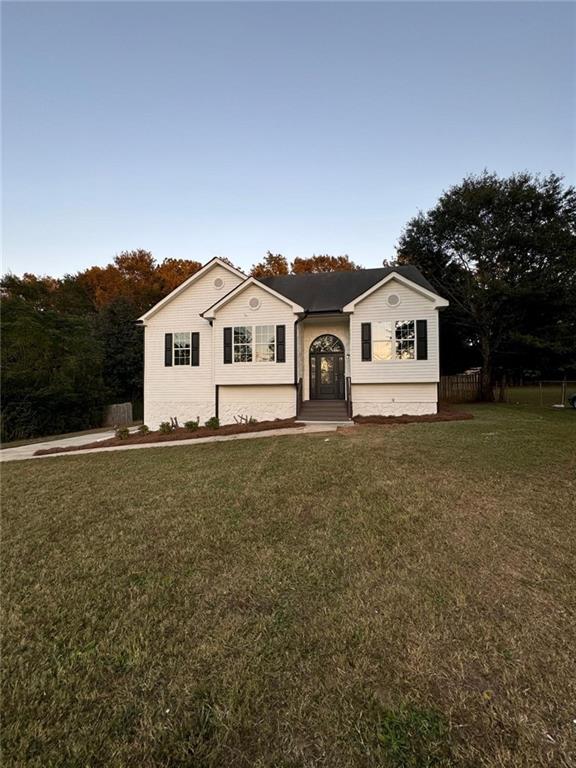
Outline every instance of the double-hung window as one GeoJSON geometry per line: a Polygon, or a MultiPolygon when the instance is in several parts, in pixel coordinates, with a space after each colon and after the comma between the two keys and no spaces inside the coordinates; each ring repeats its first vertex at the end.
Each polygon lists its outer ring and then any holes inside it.
{"type": "Polygon", "coordinates": [[[255,326],[255,362],[274,362],[275,356],[275,326],[271,325],[265,325],[261,326],[255,326]]]}
{"type": "Polygon", "coordinates": [[[182,333],[174,333],[173,338],[173,358],[175,366],[182,365],[190,366],[191,361],[191,341],[189,332],[182,333]]]}
{"type": "Polygon", "coordinates": [[[233,330],[233,359],[235,363],[250,362],[274,362],[275,358],[275,348],[276,344],[275,335],[275,326],[271,325],[263,325],[261,326],[236,326],[233,330]]]}
{"type": "Polygon", "coordinates": [[[415,359],[415,323],[412,319],[408,321],[396,321],[395,326],[395,345],[396,359],[406,360],[409,359],[415,359]]]}
{"type": "Polygon", "coordinates": [[[233,345],[234,343],[234,362],[252,362],[253,357],[252,350],[252,341],[253,335],[251,326],[234,327],[233,345]]]}

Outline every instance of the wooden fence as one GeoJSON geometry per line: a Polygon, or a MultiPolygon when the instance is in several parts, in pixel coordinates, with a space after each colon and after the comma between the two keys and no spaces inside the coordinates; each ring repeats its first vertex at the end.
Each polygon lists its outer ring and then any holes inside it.
{"type": "Polygon", "coordinates": [[[439,400],[445,402],[469,402],[479,400],[480,384],[480,373],[476,372],[472,374],[463,374],[448,376],[441,376],[438,390],[439,400]]]}
{"type": "Polygon", "coordinates": [[[103,426],[111,427],[116,426],[125,426],[133,423],[132,404],[130,401],[125,403],[113,404],[108,406],[105,410],[104,417],[104,422],[103,426]]]}

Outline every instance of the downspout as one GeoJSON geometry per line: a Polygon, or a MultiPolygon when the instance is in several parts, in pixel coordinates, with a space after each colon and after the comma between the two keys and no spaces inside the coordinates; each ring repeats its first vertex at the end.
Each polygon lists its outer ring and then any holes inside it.
{"type": "Polygon", "coordinates": [[[294,324],[294,380],[296,399],[296,416],[298,417],[299,404],[298,379],[298,325],[309,315],[308,311],[305,311],[303,315],[298,317],[294,324]]]}

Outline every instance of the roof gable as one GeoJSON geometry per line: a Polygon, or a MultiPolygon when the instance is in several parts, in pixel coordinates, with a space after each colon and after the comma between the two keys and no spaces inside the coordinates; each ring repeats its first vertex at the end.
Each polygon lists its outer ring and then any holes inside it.
{"type": "Polygon", "coordinates": [[[344,312],[354,312],[356,305],[391,282],[396,282],[406,286],[426,299],[430,301],[437,307],[441,307],[448,306],[448,301],[439,296],[434,290],[430,290],[399,273],[393,270],[381,280],[369,288],[342,308],[344,312]]]}
{"type": "Polygon", "coordinates": [[[247,277],[245,274],[222,259],[215,257],[202,266],[201,269],[196,272],[188,278],[165,297],[158,302],[140,317],[137,319],[143,323],[155,314],[200,278],[206,275],[212,269],[216,266],[222,267],[243,280],[247,277]]]}
{"type": "Polygon", "coordinates": [[[216,302],[201,314],[205,319],[213,319],[217,311],[246,290],[250,286],[254,285],[258,287],[281,301],[291,306],[292,310],[296,313],[305,311],[303,307],[293,301],[285,295],[275,290],[261,281],[253,277],[249,277],[216,302]]]}

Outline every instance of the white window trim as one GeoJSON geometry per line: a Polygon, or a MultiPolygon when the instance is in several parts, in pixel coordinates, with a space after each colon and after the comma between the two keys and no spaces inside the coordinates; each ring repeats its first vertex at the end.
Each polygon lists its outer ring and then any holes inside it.
{"type": "Polygon", "coordinates": [[[417,344],[416,333],[417,323],[415,319],[409,318],[405,319],[395,319],[387,321],[373,321],[372,326],[377,322],[391,322],[392,326],[392,337],[391,341],[393,346],[394,357],[388,360],[375,359],[374,354],[374,346],[375,340],[372,333],[371,342],[371,362],[378,364],[413,363],[417,361],[417,344]],[[408,323],[412,321],[414,328],[414,356],[411,358],[396,357],[396,343],[398,340],[396,337],[396,327],[397,323],[408,323]]]}
{"type": "Polygon", "coordinates": [[[173,332],[172,337],[172,363],[173,367],[181,367],[185,368],[187,367],[191,367],[192,354],[191,337],[191,332],[187,331],[188,332],[173,332]],[[182,336],[186,335],[188,338],[188,354],[189,359],[187,363],[176,362],[176,336],[182,336]]]}
{"type": "Polygon", "coordinates": [[[267,364],[276,363],[277,342],[276,335],[276,325],[269,323],[261,323],[256,325],[245,324],[232,326],[232,364],[236,365],[267,364]],[[256,348],[257,344],[256,339],[256,327],[269,327],[274,329],[274,341],[273,360],[256,360],[256,348]],[[234,340],[235,336],[235,330],[238,328],[251,328],[251,340],[250,344],[240,344],[237,346],[250,346],[252,359],[249,361],[235,360],[235,350],[236,344],[234,340]]]}

